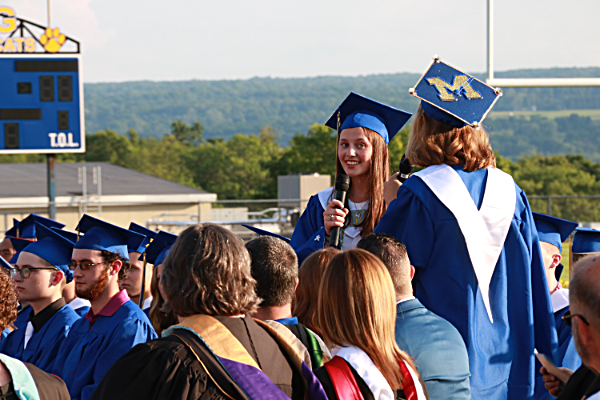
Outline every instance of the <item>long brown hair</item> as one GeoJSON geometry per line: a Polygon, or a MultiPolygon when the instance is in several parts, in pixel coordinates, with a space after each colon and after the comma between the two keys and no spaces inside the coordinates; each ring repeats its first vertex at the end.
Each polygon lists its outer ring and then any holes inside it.
{"type": "Polygon", "coordinates": [[[149,318],[156,332],[160,336],[162,331],[179,322],[175,314],[171,311],[164,311],[165,300],[162,296],[158,287],[159,283],[158,275],[157,277],[159,267],[155,266],[152,271],[151,286],[151,290],[152,298],[149,315],[149,318]]]}
{"type": "Polygon", "coordinates": [[[341,251],[333,247],[328,247],[320,250],[313,253],[304,260],[298,273],[298,283],[295,294],[295,299],[292,314],[298,318],[299,322],[322,337],[322,333],[317,322],[317,303],[320,284],[326,267],[331,259],[341,251]]]}
{"type": "Polygon", "coordinates": [[[490,166],[496,167],[496,160],[487,134],[481,125],[478,130],[468,125],[461,128],[456,128],[433,119],[424,112],[423,108],[419,106],[413,118],[412,131],[408,141],[406,155],[412,164],[423,168],[433,165],[439,165],[443,163],[449,165],[462,165],[465,171],[470,172],[490,166]]]}
{"type": "MultiPolygon", "coordinates": [[[[372,146],[373,150],[370,167],[369,178],[369,190],[371,195],[368,207],[363,220],[358,226],[361,227],[361,236],[363,237],[372,233],[381,218],[387,209],[383,194],[383,183],[389,179],[389,162],[388,149],[382,137],[374,131],[367,128],[361,127],[372,146]]],[[[338,156],[336,163],[336,174],[345,173],[338,156]]],[[[337,135],[337,146],[339,147],[340,136],[341,132],[337,135]]]]}
{"type": "Polygon", "coordinates": [[[395,328],[396,312],[395,293],[392,281],[386,267],[376,256],[362,249],[350,249],[333,257],[326,269],[319,290],[317,319],[325,340],[329,346],[341,346],[350,345],[358,347],[367,354],[394,390],[402,389],[403,378],[399,362],[405,361],[416,371],[410,357],[397,346],[395,339],[395,328]]]}

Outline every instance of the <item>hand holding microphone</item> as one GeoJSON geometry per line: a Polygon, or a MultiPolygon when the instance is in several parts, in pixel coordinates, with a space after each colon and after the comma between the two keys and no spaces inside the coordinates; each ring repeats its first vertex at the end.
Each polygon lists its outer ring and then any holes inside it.
{"type": "Polygon", "coordinates": [[[391,176],[388,181],[384,182],[384,198],[388,206],[392,201],[396,199],[397,193],[402,183],[408,179],[413,169],[413,167],[410,162],[406,155],[403,155],[399,165],[399,171],[391,176]]]}
{"type": "Polygon", "coordinates": [[[330,246],[338,248],[341,248],[340,232],[345,223],[345,219],[349,211],[343,207],[344,206],[351,182],[350,177],[344,174],[341,174],[336,177],[334,197],[323,214],[325,223],[326,232],[330,235],[329,242],[330,246]]]}

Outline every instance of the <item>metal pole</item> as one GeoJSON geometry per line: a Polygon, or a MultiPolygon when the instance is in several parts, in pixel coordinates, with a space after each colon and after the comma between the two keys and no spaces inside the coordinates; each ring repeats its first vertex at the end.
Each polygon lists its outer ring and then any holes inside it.
{"type": "Polygon", "coordinates": [[[200,224],[201,222],[201,204],[202,204],[199,200],[198,205],[198,212],[197,223],[200,224]]]}
{"type": "Polygon", "coordinates": [[[47,11],[48,23],[47,27],[51,27],[51,0],[47,0],[47,11]]]}
{"type": "Polygon", "coordinates": [[[48,213],[50,219],[56,219],[56,204],[55,200],[56,196],[55,168],[56,156],[55,154],[47,154],[47,181],[48,197],[49,201],[48,206],[48,213]]]}
{"type": "Polygon", "coordinates": [[[82,189],[83,209],[83,213],[87,215],[87,167],[83,165],[82,170],[82,189]]]}
{"type": "Polygon", "coordinates": [[[101,201],[102,191],[102,180],[101,167],[97,166],[97,184],[98,204],[98,217],[102,219],[102,205],[101,201]]]}
{"type": "Polygon", "coordinates": [[[494,79],[493,58],[493,54],[494,50],[493,45],[493,0],[488,0],[487,3],[487,79],[490,80],[494,79]]]}

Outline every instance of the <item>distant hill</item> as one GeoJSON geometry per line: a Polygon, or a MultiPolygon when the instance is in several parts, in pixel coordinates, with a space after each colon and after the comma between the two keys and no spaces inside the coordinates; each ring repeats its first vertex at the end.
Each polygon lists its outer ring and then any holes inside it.
{"type": "MultiPolygon", "coordinates": [[[[158,82],[142,81],[138,82],[85,84],[85,100],[86,132],[91,133],[109,128],[125,134],[132,127],[142,136],[160,137],[169,132],[171,122],[177,120],[189,123],[198,121],[205,126],[205,138],[218,137],[228,138],[237,133],[249,134],[258,132],[259,128],[268,125],[274,127],[281,136],[284,144],[296,133],[306,133],[312,123],[323,123],[339,103],[351,90],[413,113],[419,102],[408,94],[408,89],[416,83],[420,75],[408,73],[393,74],[352,77],[326,77],[286,79],[254,78],[250,80],[158,82]]],[[[589,109],[600,109],[600,87],[592,88],[527,88],[519,89],[507,88],[495,107],[494,111],[544,111],[589,109]]],[[[496,72],[497,77],[600,77],[600,68],[553,68],[496,72]]],[[[502,128],[504,137],[522,134],[502,128]]],[[[486,75],[474,73],[482,81],[486,75]]],[[[594,150],[595,155],[600,154],[599,148],[594,150]]]]}

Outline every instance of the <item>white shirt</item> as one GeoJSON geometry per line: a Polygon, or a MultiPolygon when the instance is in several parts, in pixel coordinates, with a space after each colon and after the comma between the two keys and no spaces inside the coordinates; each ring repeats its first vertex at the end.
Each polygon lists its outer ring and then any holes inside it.
{"type": "Polygon", "coordinates": [[[68,305],[68,306],[74,310],[87,306],[87,307],[91,307],[91,303],[88,300],[77,297],[71,301],[68,305]]]}
{"type": "Polygon", "coordinates": [[[142,310],[144,310],[150,307],[151,305],[152,300],[152,296],[149,296],[149,297],[145,299],[143,303],[142,310]]]}

